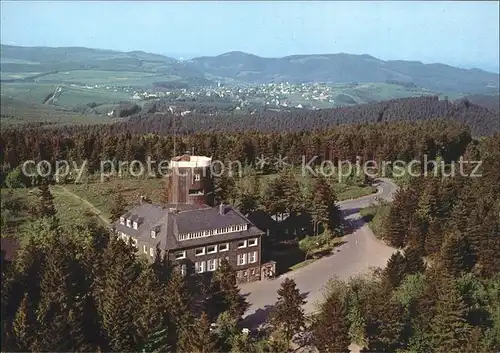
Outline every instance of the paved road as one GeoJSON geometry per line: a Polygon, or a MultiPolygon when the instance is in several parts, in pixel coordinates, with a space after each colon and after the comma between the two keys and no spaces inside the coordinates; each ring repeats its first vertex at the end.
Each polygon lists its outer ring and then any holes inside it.
{"type": "Polygon", "coordinates": [[[246,295],[250,306],[245,315],[245,326],[253,327],[263,322],[271,307],[276,302],[278,289],[284,277],[293,278],[302,292],[307,293],[305,309],[307,313],[316,311],[316,302],[322,299],[324,285],[334,276],[346,279],[354,275],[365,273],[374,267],[384,267],[388,259],[395,250],[377,240],[373,233],[360,216],[359,209],[366,207],[375,202],[375,197],[391,200],[398,187],[388,179],[378,179],[376,183],[378,193],[352,200],[348,200],[338,203],[345,219],[349,221],[355,230],[346,236],[346,243],[337,248],[335,253],[312,263],[295,271],[287,273],[274,280],[266,280],[248,283],[241,285],[241,293],[246,295]]]}

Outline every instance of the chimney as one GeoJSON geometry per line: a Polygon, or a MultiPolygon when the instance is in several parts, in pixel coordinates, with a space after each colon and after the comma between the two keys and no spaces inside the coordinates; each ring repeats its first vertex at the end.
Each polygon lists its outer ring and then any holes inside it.
{"type": "Polygon", "coordinates": [[[222,202],[219,206],[219,211],[220,215],[224,215],[225,213],[225,206],[222,202]]]}

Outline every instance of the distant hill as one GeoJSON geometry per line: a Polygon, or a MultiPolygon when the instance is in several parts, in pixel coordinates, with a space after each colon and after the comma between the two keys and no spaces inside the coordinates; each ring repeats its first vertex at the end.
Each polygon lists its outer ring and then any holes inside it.
{"type": "Polygon", "coordinates": [[[335,83],[358,82],[378,82],[395,81],[403,83],[412,83],[420,87],[442,92],[481,93],[498,92],[499,82],[499,74],[492,73],[477,69],[463,69],[441,64],[425,64],[415,61],[384,61],[368,55],[336,54],[310,55],[296,55],[279,58],[265,58],[241,52],[231,52],[217,56],[195,58],[189,61],[199,70],[214,76],[227,77],[240,81],[264,83],[273,82],[330,82],[335,83]]]}
{"type": "Polygon", "coordinates": [[[481,106],[493,112],[500,113],[500,94],[492,95],[485,95],[477,94],[475,95],[466,96],[456,101],[459,102],[466,100],[473,104],[481,106]]]}
{"type": "Polygon", "coordinates": [[[215,56],[198,57],[190,60],[180,61],[163,55],[147,53],[140,51],[124,52],[76,47],[51,48],[47,47],[25,47],[1,45],[1,73],[32,73],[36,75],[58,71],[79,70],[83,69],[145,72],[171,75],[180,81],[196,82],[200,85],[212,84],[218,80],[240,83],[263,83],[280,82],[301,83],[320,82],[343,83],[359,82],[365,83],[398,82],[404,85],[412,85],[442,93],[481,94],[491,94],[498,93],[499,85],[499,74],[492,73],[477,69],[463,69],[441,64],[425,64],[415,61],[384,61],[368,55],[336,54],[304,55],[295,55],[279,58],[265,58],[237,51],[215,56]]]}
{"type": "MultiPolygon", "coordinates": [[[[163,74],[170,74],[186,80],[194,81],[198,80],[203,84],[211,83],[204,79],[204,74],[197,71],[196,67],[188,66],[182,62],[172,58],[157,54],[153,54],[140,51],[122,52],[110,50],[94,49],[79,47],[62,47],[58,48],[48,47],[25,47],[6,45],[1,45],[1,73],[32,73],[37,76],[57,71],[86,70],[95,70],[141,72],[163,74]]],[[[28,76],[29,79],[37,78],[28,76]]],[[[4,79],[1,81],[13,81],[4,79]]]]}

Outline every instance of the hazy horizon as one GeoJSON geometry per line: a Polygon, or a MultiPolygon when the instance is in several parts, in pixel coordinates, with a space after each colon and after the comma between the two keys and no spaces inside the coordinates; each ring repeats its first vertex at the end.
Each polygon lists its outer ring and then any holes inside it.
{"type": "Polygon", "coordinates": [[[367,54],[383,60],[406,60],[445,64],[465,68],[476,68],[499,73],[499,10],[497,2],[270,2],[93,2],[89,1],[65,2],[1,1],[1,43],[5,45],[62,47],[83,47],[124,51],[142,51],[187,59],[198,56],[212,56],[234,51],[240,51],[264,57],[280,57],[299,54],[333,54],[338,53],[367,54]]]}

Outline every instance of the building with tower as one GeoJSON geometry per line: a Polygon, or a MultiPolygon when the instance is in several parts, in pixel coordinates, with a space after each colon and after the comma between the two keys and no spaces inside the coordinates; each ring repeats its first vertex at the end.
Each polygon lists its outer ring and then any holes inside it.
{"type": "Polygon", "coordinates": [[[126,241],[131,241],[140,253],[146,257],[153,262],[158,252],[161,256],[166,255],[171,262],[177,265],[180,271],[185,275],[215,271],[222,259],[227,259],[235,270],[238,283],[258,280],[267,276],[275,270],[274,266],[261,266],[262,240],[264,233],[235,208],[230,205],[214,205],[214,185],[211,173],[212,163],[211,158],[186,154],[171,159],[168,186],[168,204],[164,205],[151,204],[143,200],[137,205],[121,216],[114,226],[119,237],[126,241]]]}

